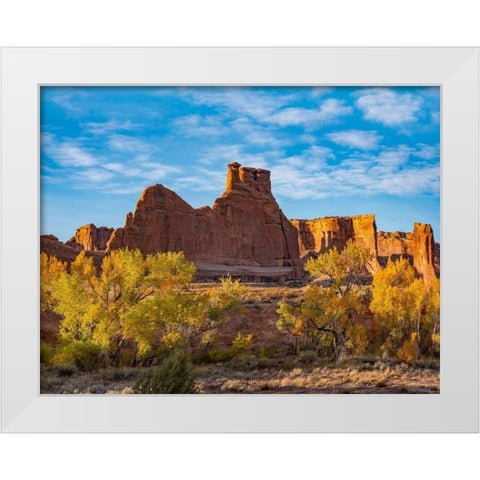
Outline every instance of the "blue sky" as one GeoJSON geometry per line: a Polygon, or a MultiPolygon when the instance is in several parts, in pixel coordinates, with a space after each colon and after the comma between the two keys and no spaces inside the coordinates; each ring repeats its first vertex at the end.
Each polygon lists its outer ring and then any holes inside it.
{"type": "Polygon", "coordinates": [[[160,183],[173,190],[195,208],[211,204],[224,190],[228,162],[238,161],[243,166],[271,169],[272,190],[280,206],[288,218],[313,218],[338,215],[343,216],[374,213],[379,231],[412,231],[414,222],[431,223],[436,240],[440,240],[440,91],[438,87],[81,87],[41,87],[41,233],[51,233],[63,241],[74,235],[76,228],[87,223],[117,227],[123,226],[126,213],[134,210],[138,198],[147,186],[160,183]]]}

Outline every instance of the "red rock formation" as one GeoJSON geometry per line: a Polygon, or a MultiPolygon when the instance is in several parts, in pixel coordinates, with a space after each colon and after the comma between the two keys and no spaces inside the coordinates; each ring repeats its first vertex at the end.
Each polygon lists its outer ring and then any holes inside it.
{"type": "Polygon", "coordinates": [[[125,226],[114,231],[106,248],[111,249],[126,247],[138,248],[146,254],[150,253],[170,251],[183,251],[187,259],[201,264],[238,265],[264,267],[291,267],[289,278],[295,278],[300,274],[297,232],[281,211],[271,192],[270,172],[266,170],[242,167],[237,163],[233,163],[228,166],[226,190],[221,197],[217,199],[212,207],[193,208],[172,191],[160,185],[146,188],[138,202],[134,214],[129,213],[126,218],[125,226]]]}
{"type": "Polygon", "coordinates": [[[290,222],[299,230],[299,250],[302,257],[310,252],[323,253],[329,249],[335,247],[339,250],[342,250],[349,239],[354,237],[353,224],[349,217],[325,217],[312,220],[300,220],[294,219],[290,222]]]}
{"type": "Polygon", "coordinates": [[[381,266],[385,266],[389,258],[395,260],[401,256],[407,258],[412,264],[416,270],[424,279],[427,286],[431,284],[432,277],[440,275],[440,245],[434,242],[432,229],[430,225],[422,225],[415,222],[413,233],[395,232],[377,232],[374,215],[365,215],[349,217],[328,217],[311,220],[290,220],[299,233],[299,252],[302,257],[311,253],[323,253],[333,247],[342,250],[349,239],[353,239],[355,244],[367,247],[374,257],[369,270],[374,271],[381,266]]]}
{"type": "Polygon", "coordinates": [[[380,264],[384,267],[389,259],[395,260],[401,257],[407,258],[413,264],[413,233],[397,232],[387,232],[379,231],[377,234],[377,238],[378,256],[380,264]]]}
{"type": "Polygon", "coordinates": [[[377,242],[375,217],[371,214],[348,217],[327,217],[310,220],[291,220],[292,225],[299,231],[299,250],[302,257],[312,252],[319,253],[323,253],[331,248],[336,247],[340,252],[344,247],[349,239],[353,239],[355,244],[368,248],[372,254],[373,258],[370,266],[373,271],[378,269],[379,265],[377,259],[377,242]]]}
{"type": "Polygon", "coordinates": [[[312,220],[289,220],[284,216],[271,192],[270,171],[244,167],[237,162],[229,164],[225,192],[209,207],[194,209],[175,193],[162,185],[156,185],[146,188],[138,202],[134,213],[127,213],[124,227],[112,229],[91,224],[78,228],[74,237],[64,244],[52,236],[42,236],[40,249],[70,263],[83,248],[100,264],[104,251],[126,247],[140,250],[146,254],[170,251],[183,251],[187,259],[198,264],[198,278],[212,279],[229,274],[253,281],[269,281],[301,278],[300,256],[323,253],[334,247],[341,251],[349,239],[369,249],[373,256],[370,266],[371,272],[386,264],[389,258],[394,260],[400,256],[406,256],[428,285],[440,271],[439,256],[440,246],[434,242],[431,226],[415,224],[413,233],[393,232],[377,232],[375,218],[372,214],[347,217],[329,217],[312,220]]]}
{"type": "Polygon", "coordinates": [[[378,248],[379,260],[382,265],[386,265],[389,258],[395,260],[401,256],[406,257],[419,273],[425,278],[427,284],[431,283],[432,271],[430,264],[433,268],[433,274],[440,277],[440,245],[434,241],[432,227],[427,224],[423,225],[415,223],[413,233],[395,232],[378,232],[377,238],[378,248]]]}
{"type": "MultiPolygon", "coordinates": [[[[60,260],[67,262],[69,265],[77,256],[81,250],[77,248],[74,248],[59,241],[58,238],[52,235],[41,235],[40,240],[40,251],[46,253],[47,255],[54,256],[60,260]]],[[[86,255],[93,258],[96,266],[99,267],[105,254],[105,251],[91,251],[87,250],[86,255]]]]}
{"type": "Polygon", "coordinates": [[[429,286],[435,276],[434,261],[434,243],[433,230],[429,224],[414,223],[413,240],[413,264],[418,273],[422,275],[426,285],[429,286]]]}
{"type": "Polygon", "coordinates": [[[87,224],[77,229],[74,237],[68,240],[65,244],[73,248],[83,250],[106,250],[108,241],[112,234],[114,229],[103,226],[97,228],[94,224],[87,224]]]}

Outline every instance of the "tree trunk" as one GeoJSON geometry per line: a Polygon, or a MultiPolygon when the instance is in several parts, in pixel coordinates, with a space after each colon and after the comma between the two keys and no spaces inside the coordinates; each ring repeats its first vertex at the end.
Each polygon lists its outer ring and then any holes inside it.
{"type": "Polygon", "coordinates": [[[335,338],[334,342],[335,346],[335,362],[338,364],[342,363],[347,357],[346,340],[343,334],[339,333],[334,333],[334,338],[335,338]]]}

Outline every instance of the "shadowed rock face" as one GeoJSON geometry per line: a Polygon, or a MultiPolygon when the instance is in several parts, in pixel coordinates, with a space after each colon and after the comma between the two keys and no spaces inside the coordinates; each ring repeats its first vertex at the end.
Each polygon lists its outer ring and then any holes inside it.
{"type": "Polygon", "coordinates": [[[204,264],[238,265],[264,267],[292,267],[290,278],[296,278],[300,273],[300,266],[297,235],[297,231],[283,214],[271,192],[270,172],[266,170],[242,167],[237,163],[233,163],[228,166],[226,189],[222,196],[215,201],[212,207],[193,208],[172,191],[160,185],[149,187],[143,192],[134,212],[127,215],[124,227],[114,231],[108,243],[108,249],[127,247],[140,249],[144,254],[169,251],[183,251],[188,260],[204,264]]]}
{"type": "Polygon", "coordinates": [[[115,229],[102,226],[97,228],[94,224],[87,224],[77,229],[74,237],[70,238],[65,244],[73,248],[83,250],[106,250],[108,242],[114,230],[115,229]]]}

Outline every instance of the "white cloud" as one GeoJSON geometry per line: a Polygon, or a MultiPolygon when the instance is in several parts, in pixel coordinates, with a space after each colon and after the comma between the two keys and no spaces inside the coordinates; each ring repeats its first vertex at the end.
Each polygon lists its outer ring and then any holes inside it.
{"type": "Polygon", "coordinates": [[[111,120],[104,122],[89,122],[81,125],[86,131],[95,135],[101,135],[117,131],[129,131],[138,129],[141,125],[133,123],[129,120],[122,122],[115,120],[111,120]]]}
{"type": "Polygon", "coordinates": [[[176,118],[172,124],[177,133],[187,137],[220,136],[229,133],[229,128],[223,124],[223,118],[218,115],[211,115],[203,116],[194,114],[176,118]]]}
{"type": "Polygon", "coordinates": [[[197,105],[206,105],[219,107],[228,111],[249,116],[258,120],[262,119],[288,104],[298,96],[294,94],[268,95],[263,91],[248,90],[233,87],[222,89],[217,89],[187,88],[179,91],[183,98],[197,105]]]}
{"type": "Polygon", "coordinates": [[[378,135],[376,131],[352,130],[347,130],[330,133],[326,135],[331,141],[339,145],[348,147],[354,149],[373,150],[378,148],[378,143],[382,140],[382,136],[378,135]]]}
{"type": "Polygon", "coordinates": [[[272,190],[278,195],[298,200],[303,199],[313,199],[326,198],[329,194],[329,185],[330,179],[328,174],[318,171],[314,173],[305,171],[302,167],[298,167],[287,161],[271,168],[272,190]]]}
{"type": "Polygon", "coordinates": [[[154,151],[157,147],[152,144],[131,136],[124,135],[118,134],[114,134],[109,137],[108,144],[109,148],[117,151],[137,154],[144,153],[149,153],[154,151]]]}
{"type": "Polygon", "coordinates": [[[410,156],[416,151],[405,145],[401,145],[394,148],[388,148],[375,155],[368,153],[358,154],[344,160],[339,164],[330,164],[324,161],[312,162],[315,152],[309,149],[296,156],[282,159],[271,168],[273,190],[283,197],[295,199],[315,199],[348,195],[355,196],[376,194],[403,195],[412,195],[426,193],[438,194],[440,185],[440,169],[438,163],[434,165],[419,165],[411,162],[410,156]]]}
{"type": "Polygon", "coordinates": [[[80,103],[85,97],[88,97],[88,95],[85,91],[76,89],[70,93],[57,93],[51,96],[51,101],[70,113],[74,114],[79,113],[83,111],[83,105],[77,103],[80,99],[80,103]]]}
{"type": "Polygon", "coordinates": [[[304,134],[299,137],[300,142],[308,144],[314,144],[317,142],[317,138],[312,135],[308,134],[304,134]]]}
{"type": "Polygon", "coordinates": [[[205,165],[219,165],[226,166],[228,163],[237,162],[244,166],[248,166],[258,168],[267,168],[268,164],[266,157],[271,156],[272,152],[252,153],[247,153],[243,151],[242,145],[220,145],[210,148],[198,158],[198,162],[205,165]]]}
{"type": "Polygon", "coordinates": [[[310,94],[313,98],[317,98],[328,94],[334,92],[334,87],[320,86],[319,87],[315,87],[311,88],[310,93],[310,94]]]}
{"type": "Polygon", "coordinates": [[[142,170],[133,166],[126,164],[116,162],[112,162],[103,165],[103,168],[123,176],[126,177],[133,177],[142,175],[142,170]]]}
{"type": "Polygon", "coordinates": [[[70,178],[77,182],[80,182],[80,184],[84,184],[86,182],[85,188],[87,189],[90,187],[89,183],[101,183],[106,181],[114,177],[113,173],[103,169],[99,168],[92,168],[78,171],[71,175],[70,174],[70,178]]]}
{"type": "Polygon", "coordinates": [[[439,156],[439,145],[429,145],[421,143],[419,143],[418,145],[417,143],[418,150],[413,151],[413,155],[426,160],[430,160],[435,158],[439,156]]]}
{"type": "Polygon", "coordinates": [[[41,138],[41,147],[42,153],[47,155],[56,163],[61,166],[68,167],[84,167],[93,166],[99,163],[99,160],[93,152],[86,148],[78,144],[78,142],[73,140],[66,140],[60,141],[52,134],[44,133],[41,138]]]}
{"type": "Polygon", "coordinates": [[[141,170],[138,176],[150,182],[157,182],[167,177],[172,174],[176,174],[181,172],[180,168],[173,166],[167,165],[151,161],[153,162],[143,162],[139,163],[141,170]]]}
{"type": "Polygon", "coordinates": [[[306,127],[316,126],[320,122],[329,122],[352,113],[352,108],[348,106],[342,101],[332,98],[324,100],[318,109],[311,109],[296,107],[286,108],[275,113],[264,119],[266,122],[277,124],[281,126],[295,126],[302,125],[306,127]]]}
{"type": "Polygon", "coordinates": [[[183,176],[176,179],[172,186],[174,191],[189,190],[205,192],[214,192],[217,194],[222,191],[225,185],[226,170],[215,169],[211,169],[203,167],[195,167],[190,175],[183,176]]]}
{"type": "Polygon", "coordinates": [[[283,147],[292,144],[292,138],[284,138],[280,132],[270,127],[266,127],[262,125],[252,123],[247,117],[239,117],[230,124],[234,131],[244,135],[246,143],[274,148],[283,147]]]}
{"type": "Polygon", "coordinates": [[[397,126],[402,124],[416,121],[423,105],[423,99],[419,96],[408,93],[399,93],[387,88],[376,88],[372,89],[363,89],[353,94],[358,97],[355,103],[358,108],[362,111],[365,119],[378,122],[388,126],[397,126]]]}

